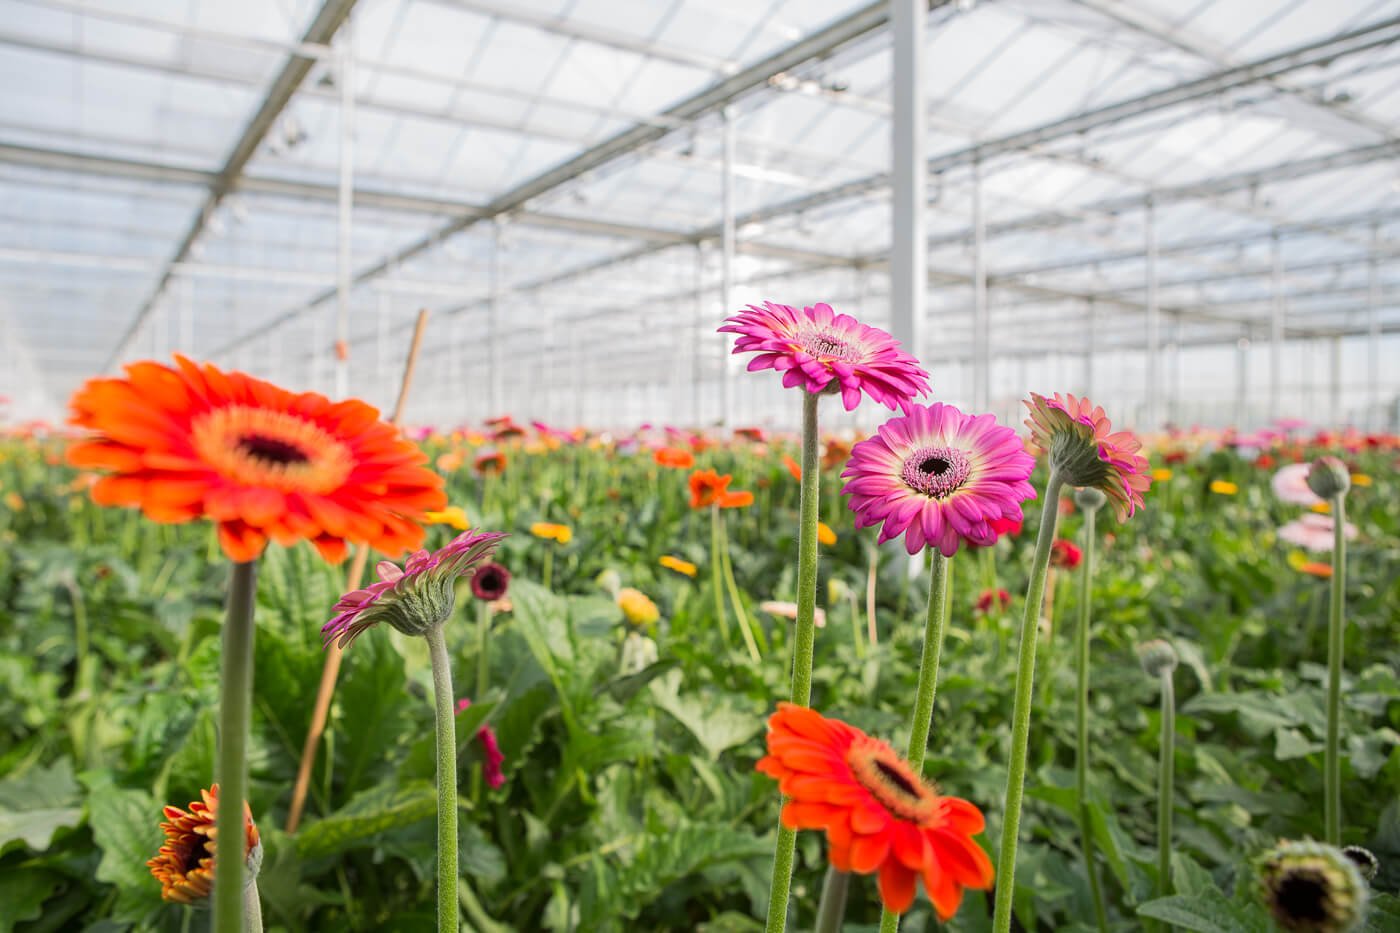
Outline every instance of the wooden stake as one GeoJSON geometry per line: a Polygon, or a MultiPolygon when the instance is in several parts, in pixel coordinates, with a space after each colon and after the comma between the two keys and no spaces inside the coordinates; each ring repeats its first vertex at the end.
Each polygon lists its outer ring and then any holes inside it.
{"type": "MultiPolygon", "coordinates": [[[[317,696],[313,708],[311,723],[304,745],[287,820],[286,831],[293,834],[299,825],[319,744],[324,731],[343,653],[338,644],[332,643],[327,649],[317,696]]],[[[390,421],[397,426],[403,415],[429,313],[427,309],[421,309],[418,315],[403,374],[400,390],[390,421]]],[[[346,579],[345,592],[359,589],[368,561],[370,549],[366,543],[357,548],[346,579]]]]}

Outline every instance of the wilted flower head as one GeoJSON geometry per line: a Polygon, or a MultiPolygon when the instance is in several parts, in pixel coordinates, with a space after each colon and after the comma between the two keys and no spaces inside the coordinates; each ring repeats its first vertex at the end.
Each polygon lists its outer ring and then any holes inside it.
{"type": "Polygon", "coordinates": [[[505,534],[493,532],[465,532],[436,552],[419,551],[411,555],[402,569],[388,561],[379,562],[376,569],[380,579],[359,590],[344,595],[334,608],[337,613],[321,630],[326,644],[337,639],[342,648],[371,626],[383,621],[406,635],[424,636],[447,620],[455,605],[455,583],[458,578],[473,573],[482,562],[488,560],[505,534]]]}
{"type": "MultiPolygon", "coordinates": [[[[162,887],[161,894],[165,900],[185,904],[198,904],[209,897],[214,883],[217,829],[218,787],[217,783],[209,789],[201,791],[202,799],[191,803],[188,812],[172,805],[162,808],[167,821],[160,824],[165,840],[156,856],[146,863],[152,874],[162,887]]],[[[262,860],[262,848],[258,831],[245,800],[244,805],[245,863],[247,871],[244,884],[250,884],[256,879],[262,860]]]]}
{"type": "Polygon", "coordinates": [[[847,314],[838,314],[825,302],[799,309],[767,301],[761,306],[753,305],[729,318],[719,332],[737,334],[734,353],[757,352],[748,365],[748,371],[771,369],[783,373],[784,387],[800,387],[814,394],[839,391],[847,411],[858,406],[862,392],[889,408],[929,392],[928,377],[915,358],[902,350],[898,342],[885,331],[862,324],[847,314]]]}
{"type": "Polygon", "coordinates": [[[1346,465],[1336,457],[1326,456],[1317,459],[1310,465],[1306,479],[1309,488],[1325,501],[1346,494],[1351,485],[1350,473],[1346,465]]]}
{"type": "Polygon", "coordinates": [[[883,542],[903,534],[907,551],[914,555],[928,545],[950,558],[963,543],[984,546],[995,543],[994,519],[1021,519],[1021,502],[1036,495],[1028,479],[1035,465],[1013,430],[997,424],[992,415],[971,416],[941,402],[928,405],[906,404],[905,414],[890,419],[871,437],[856,444],[842,476],[850,479],[842,491],[851,496],[850,507],[856,514],[857,528],[882,524],[879,540],[883,542]]]}
{"type": "Polygon", "coordinates": [[[489,602],[493,602],[507,596],[511,574],[502,564],[492,561],[480,566],[471,579],[471,589],[475,598],[489,602]]]}
{"type": "Polygon", "coordinates": [[[1358,928],[1364,918],[1370,890],[1352,860],[1340,850],[1321,843],[1284,841],[1257,860],[1256,871],[1263,900],[1275,920],[1283,929],[1300,933],[1347,933],[1358,928]]]}
{"type": "Polygon", "coordinates": [[[1150,485],[1147,459],[1138,453],[1142,443],[1130,432],[1111,432],[1111,424],[1103,409],[1071,394],[1048,397],[1033,392],[1026,404],[1031,416],[1025,423],[1031,430],[1033,443],[1049,457],[1052,466],[1070,486],[1097,488],[1109,498],[1120,521],[1125,520],[1144,504],[1143,495],[1150,485]]]}
{"type": "MultiPolygon", "coordinates": [[[[506,781],[501,767],[505,760],[503,754],[500,750],[496,735],[490,726],[483,725],[477,730],[476,738],[482,747],[482,774],[487,784],[493,789],[501,787],[506,781]]],[[[460,698],[456,710],[458,715],[470,707],[471,703],[470,699],[460,698]]]]}

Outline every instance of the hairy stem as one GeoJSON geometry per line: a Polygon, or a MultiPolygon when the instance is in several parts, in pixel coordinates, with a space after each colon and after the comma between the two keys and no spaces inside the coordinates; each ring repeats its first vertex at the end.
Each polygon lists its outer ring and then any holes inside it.
{"type": "Polygon", "coordinates": [[[1325,783],[1325,842],[1335,846],[1341,845],[1341,767],[1340,744],[1340,700],[1345,628],[1345,612],[1344,597],[1346,573],[1345,494],[1333,497],[1334,543],[1332,558],[1328,635],[1328,679],[1326,710],[1325,783]]]}
{"type": "Polygon", "coordinates": [[[1096,509],[1084,509],[1083,561],[1081,569],[1078,629],[1076,635],[1076,764],[1075,768],[1079,829],[1097,925],[1100,933],[1107,933],[1107,917],[1103,893],[1098,872],[1088,799],[1089,736],[1088,725],[1090,626],[1092,611],[1092,592],[1096,538],[1096,509]]]}
{"type": "Polygon", "coordinates": [[[216,825],[229,828],[217,834],[215,856],[218,868],[215,874],[214,907],[214,928],[217,933],[231,933],[244,930],[244,802],[247,794],[246,751],[253,683],[254,607],[256,584],[256,562],[233,563],[222,638],[218,766],[219,788],[216,825]]]}
{"type": "Polygon", "coordinates": [[[442,626],[431,628],[425,637],[429,645],[435,704],[437,769],[437,928],[440,933],[457,933],[459,914],[457,885],[458,841],[457,818],[457,771],[455,713],[450,661],[442,626]]]}

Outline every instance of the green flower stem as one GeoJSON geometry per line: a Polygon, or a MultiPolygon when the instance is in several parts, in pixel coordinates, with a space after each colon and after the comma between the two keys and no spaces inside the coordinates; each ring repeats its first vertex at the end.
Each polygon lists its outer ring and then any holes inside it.
{"type": "MultiPolygon", "coordinates": [[[[914,711],[912,716],[906,757],[915,773],[922,774],[936,693],[942,646],[950,613],[949,595],[951,574],[951,561],[936,549],[926,550],[931,562],[929,593],[925,630],[914,711]]],[[[885,908],[881,913],[880,933],[895,933],[899,925],[899,915],[885,908]]]]}
{"type": "Polygon", "coordinates": [[[850,875],[829,865],[825,878],[820,899],[814,933],[839,933],[841,928],[847,902],[850,875]]]}
{"type": "MultiPolygon", "coordinates": [[[[790,699],[795,705],[810,706],[817,575],[817,528],[819,509],[819,440],[817,422],[818,395],[803,391],[802,468],[798,554],[797,616],[790,699]]],[[[786,923],[795,849],[796,832],[779,823],[766,926],[766,933],[783,933],[786,923]]]]}
{"type": "Polygon", "coordinates": [[[719,517],[718,525],[720,532],[720,563],[728,593],[738,619],[741,633],[750,656],[754,663],[759,663],[761,659],[760,647],[756,641],[751,623],[744,609],[735,577],[729,552],[728,537],[723,517],[716,508],[716,513],[719,517]]]}
{"type": "Polygon", "coordinates": [[[1058,515],[1058,501],[1063,482],[1058,472],[1052,467],[1046,491],[1021,628],[1013,719],[1012,743],[1005,800],[992,933],[1009,933],[1012,921],[1015,865],[1028,747],[1037,636],[1049,563],[1058,515]]]}
{"type": "Polygon", "coordinates": [[[1171,875],[1172,827],[1174,784],[1175,699],[1174,694],[1173,669],[1169,666],[1160,673],[1161,689],[1161,727],[1158,800],[1158,870],[1157,897],[1168,897],[1171,892],[1171,875]]]}
{"type": "Polygon", "coordinates": [[[711,531],[710,554],[712,591],[716,616],[726,650],[728,650],[730,643],[730,632],[725,607],[722,578],[721,553],[721,518],[718,505],[711,505],[711,531]]]}
{"type": "Polygon", "coordinates": [[[866,657],[865,636],[861,629],[860,611],[856,597],[853,590],[849,595],[847,601],[849,609],[854,651],[857,660],[862,660],[866,657]]]}
{"type": "Polygon", "coordinates": [[[459,933],[458,881],[457,774],[455,714],[450,662],[442,625],[431,629],[425,637],[429,647],[435,700],[437,771],[437,876],[437,928],[440,933],[459,933]]]}
{"type": "Polygon", "coordinates": [[[550,589],[552,576],[553,554],[553,546],[551,545],[546,547],[543,559],[542,580],[542,584],[546,590],[550,589]]]}
{"type": "Polygon", "coordinates": [[[1089,681],[1090,630],[1097,509],[1084,509],[1083,557],[1081,570],[1078,629],[1076,637],[1076,728],[1077,746],[1075,771],[1079,827],[1097,925],[1101,933],[1108,933],[1107,917],[1103,893],[1099,877],[1088,802],[1088,774],[1089,752],[1088,713],[1089,681]]]}
{"type": "Polygon", "coordinates": [[[215,877],[214,904],[214,930],[218,933],[231,933],[244,930],[244,858],[245,834],[240,830],[244,822],[244,804],[247,794],[246,752],[253,682],[254,608],[256,585],[256,562],[233,563],[222,638],[222,666],[220,692],[218,774],[220,787],[215,825],[232,828],[217,835],[215,856],[218,867],[215,877]]]}
{"type": "Polygon", "coordinates": [[[1341,769],[1340,746],[1340,694],[1344,647],[1345,610],[1344,599],[1346,571],[1345,495],[1333,496],[1331,505],[1334,524],[1334,540],[1330,594],[1328,638],[1328,683],[1326,712],[1325,783],[1325,841],[1332,846],[1341,846],[1341,769]]]}
{"type": "Polygon", "coordinates": [[[245,911],[243,933],[262,933],[263,925],[260,898],[255,877],[249,881],[244,891],[243,899],[245,911]]]}

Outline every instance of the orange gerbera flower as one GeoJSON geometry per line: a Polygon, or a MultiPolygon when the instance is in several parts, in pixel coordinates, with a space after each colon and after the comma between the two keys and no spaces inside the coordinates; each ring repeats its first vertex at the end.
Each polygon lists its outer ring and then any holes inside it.
{"type": "Polygon", "coordinates": [[[733,477],[729,474],[720,475],[713,469],[692,472],[689,479],[690,497],[690,506],[695,509],[705,508],[714,505],[723,508],[732,508],[743,507],[753,504],[753,493],[745,491],[730,491],[728,487],[733,477]]]}
{"type": "Polygon", "coordinates": [[[480,474],[493,474],[498,475],[504,472],[506,465],[506,455],[500,451],[486,451],[477,455],[474,462],[475,468],[480,474]]]}
{"type": "Polygon", "coordinates": [[[269,538],[285,545],[309,538],[327,560],[338,561],[346,554],[346,540],[359,541],[392,556],[419,545],[425,534],[419,523],[426,511],[444,507],[443,480],[422,465],[427,457],[363,401],[334,402],[317,393],[295,394],[240,372],[229,373],[176,356],[176,368],[148,360],[127,366],[127,377],[90,379],[71,399],[72,422],[98,434],[69,448],[68,459],[73,466],[110,471],[93,486],[93,500],[104,506],[137,506],[154,522],[179,523],[206,516],[217,523],[220,542],[229,559],[245,563],[259,556],[269,538]]]}
{"type": "MultiPolygon", "coordinates": [[[[191,802],[188,812],[174,806],[165,806],[163,812],[168,821],[159,824],[166,838],[156,856],[147,862],[152,874],[162,885],[162,897],[166,900],[186,904],[195,904],[209,897],[214,884],[218,784],[200,792],[203,800],[191,802]]],[[[262,856],[259,834],[245,800],[244,807],[245,839],[245,858],[250,876],[256,877],[262,856]]]]}
{"type": "Polygon", "coordinates": [[[683,449],[672,447],[663,447],[656,450],[653,455],[654,462],[660,466],[683,469],[691,469],[694,465],[694,457],[692,453],[683,449]]]}
{"type": "Polygon", "coordinates": [[[840,871],[878,875],[879,892],[886,908],[899,914],[908,910],[916,897],[916,879],[921,879],[941,921],[947,921],[958,909],[964,888],[989,889],[995,874],[989,858],[971,837],[984,831],[984,817],[973,804],[958,798],[942,796],[885,743],[845,723],[789,703],[781,703],[769,721],[768,754],[757,763],[757,770],[778,779],[780,790],[789,798],[780,813],[783,824],[792,829],[825,829],[831,864],[840,871]]]}

